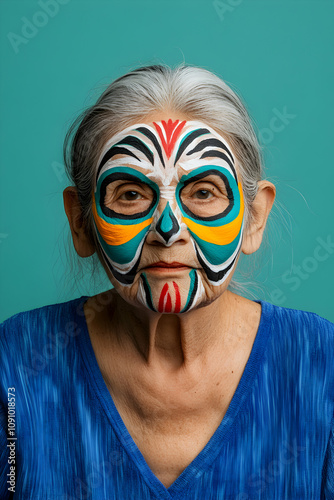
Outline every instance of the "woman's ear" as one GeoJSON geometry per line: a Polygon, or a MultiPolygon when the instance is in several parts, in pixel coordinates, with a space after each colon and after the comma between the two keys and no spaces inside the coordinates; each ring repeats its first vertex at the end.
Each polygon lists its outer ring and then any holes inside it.
{"type": "Polygon", "coordinates": [[[251,254],[257,251],[261,245],[262,239],[268,216],[273,205],[276,193],[276,188],[271,182],[264,180],[258,182],[258,191],[252,205],[253,205],[253,219],[244,235],[241,250],[244,254],[251,254]]]}
{"type": "Polygon", "coordinates": [[[87,235],[83,224],[82,213],[76,187],[68,186],[63,192],[64,207],[69,223],[74,246],[76,251],[80,257],[89,257],[95,253],[95,249],[87,235]]]}

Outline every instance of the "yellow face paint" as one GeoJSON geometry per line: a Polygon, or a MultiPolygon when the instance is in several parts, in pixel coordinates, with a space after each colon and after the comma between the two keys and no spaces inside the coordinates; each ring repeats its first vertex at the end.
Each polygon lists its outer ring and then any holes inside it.
{"type": "Polygon", "coordinates": [[[200,302],[207,289],[202,282],[204,278],[215,288],[223,283],[231,272],[241,247],[243,229],[244,203],[242,187],[238,181],[234,156],[226,140],[204,123],[168,120],[157,123],[133,125],[111,138],[104,147],[97,164],[95,181],[92,196],[92,208],[94,224],[104,259],[115,280],[126,295],[131,287],[138,283],[137,300],[151,310],[163,312],[186,312],[200,302]],[[155,250],[149,257],[150,245],[144,245],[149,232],[154,234],[155,241],[170,248],[168,260],[172,260],[173,245],[179,238],[181,230],[188,229],[193,246],[186,249],[193,253],[190,261],[199,263],[187,274],[177,279],[188,281],[179,286],[178,281],[161,283],[161,289],[157,297],[156,283],[160,281],[155,275],[141,271],[137,277],[144,248],[146,262],[156,256],[159,245],[155,243],[155,250]],[[193,199],[189,205],[181,190],[192,182],[196,187],[198,181],[204,193],[210,183],[215,186],[212,196],[224,185],[226,190],[216,204],[202,204],[193,199]],[[152,195],[146,208],[136,211],[137,186],[145,186],[144,192],[150,191],[152,195]],[[118,187],[123,192],[134,193],[133,203],[128,195],[119,202],[118,187]],[[203,273],[198,273],[197,269],[203,269],[203,273]],[[224,207],[220,210],[211,207],[224,207]],[[205,217],[200,215],[211,214],[205,217]]]}
{"type": "Polygon", "coordinates": [[[242,224],[244,211],[244,203],[241,185],[239,182],[238,187],[240,195],[240,208],[239,213],[233,221],[222,226],[206,226],[199,223],[195,222],[189,218],[183,216],[182,219],[190,230],[200,238],[208,243],[219,245],[226,245],[233,242],[240,232],[242,224]]]}
{"type": "Polygon", "coordinates": [[[96,208],[95,198],[93,197],[92,205],[92,209],[95,222],[99,232],[101,236],[107,245],[115,246],[122,245],[129,242],[138,235],[141,231],[152,223],[153,219],[152,217],[141,222],[137,224],[123,225],[125,224],[114,224],[108,223],[98,215],[96,208]]]}

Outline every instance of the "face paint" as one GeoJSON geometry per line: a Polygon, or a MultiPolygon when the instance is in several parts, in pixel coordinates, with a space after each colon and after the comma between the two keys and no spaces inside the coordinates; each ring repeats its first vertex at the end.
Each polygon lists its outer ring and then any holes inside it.
{"type": "Polygon", "coordinates": [[[98,161],[92,198],[92,207],[95,227],[102,254],[119,292],[154,311],[169,313],[177,313],[189,311],[205,299],[204,279],[211,288],[221,286],[231,273],[238,256],[242,242],[244,207],[242,188],[236,173],[234,156],[226,141],[211,128],[199,122],[189,121],[170,120],[151,124],[138,124],[126,129],[110,139],[106,144],[98,161]],[[182,229],[189,230],[193,250],[191,270],[173,273],[173,279],[144,270],[138,271],[142,258],[143,245],[149,231],[154,231],[155,237],[163,246],[170,247],[178,239],[182,229]],[[195,196],[200,193],[210,193],[210,199],[195,196]],[[131,199],[132,193],[141,198],[131,199]]]}

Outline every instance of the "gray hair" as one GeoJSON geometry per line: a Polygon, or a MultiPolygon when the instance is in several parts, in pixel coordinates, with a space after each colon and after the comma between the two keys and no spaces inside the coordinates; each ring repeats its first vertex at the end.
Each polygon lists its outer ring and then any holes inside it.
{"type": "MultiPolygon", "coordinates": [[[[258,182],[263,176],[263,166],[261,150],[249,115],[240,97],[220,78],[206,69],[185,65],[172,68],[162,65],[153,65],[138,68],[117,79],[106,88],[95,104],[91,106],[80,115],[69,128],[64,141],[64,158],[66,171],[69,178],[77,188],[83,219],[89,238],[98,250],[91,209],[94,169],[104,143],[114,134],[155,112],[168,110],[181,113],[191,119],[203,122],[217,130],[230,143],[238,163],[245,203],[245,232],[255,215],[252,204],[258,189],[258,182]]],[[[231,280],[230,287],[237,288],[236,283],[231,280]]]]}

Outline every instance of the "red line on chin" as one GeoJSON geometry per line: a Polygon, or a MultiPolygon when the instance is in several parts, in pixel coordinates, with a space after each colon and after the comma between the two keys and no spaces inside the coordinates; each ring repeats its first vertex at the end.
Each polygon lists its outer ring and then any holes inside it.
{"type": "Polygon", "coordinates": [[[165,312],[171,312],[172,308],[171,296],[170,295],[168,291],[167,299],[165,307],[165,312]]]}
{"type": "Polygon", "coordinates": [[[164,310],[164,300],[166,293],[167,295],[168,289],[168,283],[165,283],[162,289],[159,300],[158,309],[159,312],[163,312],[164,310]]]}
{"type": "Polygon", "coordinates": [[[181,298],[179,288],[177,284],[173,280],[173,284],[175,292],[175,307],[174,311],[175,313],[179,313],[180,311],[181,302],[181,298]]]}

